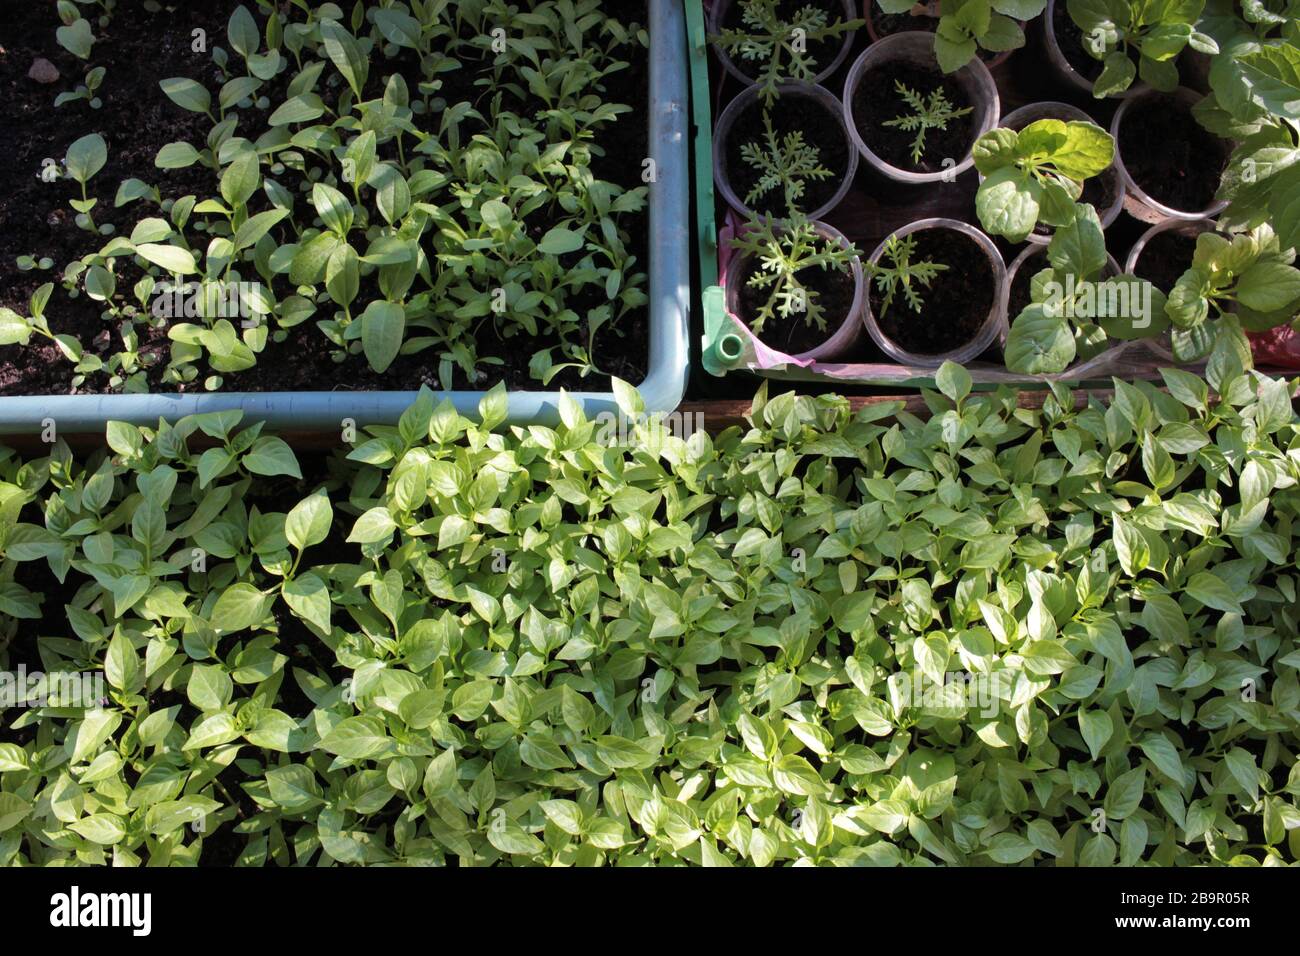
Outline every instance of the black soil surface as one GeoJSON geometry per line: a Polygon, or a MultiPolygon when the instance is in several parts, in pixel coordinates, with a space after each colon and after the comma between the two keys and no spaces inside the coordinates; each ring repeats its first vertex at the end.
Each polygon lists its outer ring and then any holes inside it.
{"type": "Polygon", "coordinates": [[[912,233],[917,243],[912,262],[929,260],[949,267],[935,278],[929,287],[920,290],[923,305],[921,313],[913,312],[898,290],[885,316],[880,311],[881,295],[873,282],[869,291],[871,308],[883,333],[907,352],[925,355],[937,355],[963,346],[975,337],[994,305],[995,286],[993,273],[983,249],[971,238],[950,229],[936,228],[912,233]]]}
{"type": "Polygon", "coordinates": [[[1031,289],[1033,276],[1049,266],[1046,255],[1033,256],[1022,262],[1010,284],[1007,315],[1008,322],[1012,322],[1032,300],[1031,289]]]}
{"type": "MultiPolygon", "coordinates": [[[[734,191],[742,202],[760,178],[760,173],[743,160],[742,147],[750,142],[764,148],[767,141],[764,120],[765,111],[770,116],[772,129],[781,143],[790,132],[802,131],[804,143],[819,149],[820,165],[832,171],[833,175],[820,179],[804,179],[804,195],[799,202],[800,211],[807,213],[818,209],[833,198],[847,173],[852,146],[843,127],[842,120],[814,99],[796,94],[780,98],[769,111],[757,99],[738,116],[728,135],[726,154],[727,171],[734,191]]],[[[789,215],[782,186],[777,186],[758,197],[749,207],[759,214],[783,217],[789,215]]]]}
{"type": "MultiPolygon", "coordinates": [[[[852,273],[818,268],[808,268],[797,273],[799,280],[821,306],[826,323],[825,332],[799,318],[787,322],[779,315],[765,323],[760,336],[761,340],[770,347],[792,355],[797,355],[817,347],[837,331],[852,306],[855,288],[852,273]]],[[[754,315],[764,304],[770,289],[754,289],[747,282],[757,269],[752,266],[741,274],[745,284],[740,292],[739,301],[742,319],[754,315]]]]}
{"type": "Polygon", "coordinates": [[[1191,265],[1196,245],[1196,237],[1171,230],[1166,230],[1153,237],[1144,247],[1133,270],[1137,276],[1149,281],[1167,295],[1181,276],[1191,265]]]}
{"type": "MultiPolygon", "coordinates": [[[[786,22],[791,22],[798,11],[809,5],[826,10],[828,25],[844,21],[843,4],[838,0],[781,0],[777,5],[777,16],[786,22]]],[[[807,55],[816,66],[812,73],[819,73],[835,59],[845,41],[845,35],[818,41],[809,41],[807,45],[807,55]]],[[[739,0],[733,0],[723,17],[720,25],[723,30],[747,30],[742,18],[742,8],[739,0]]],[[[760,64],[756,61],[748,61],[738,55],[728,55],[734,66],[752,79],[756,77],[760,64]]]]}
{"type": "Polygon", "coordinates": [[[1190,212],[1202,211],[1213,203],[1228,157],[1227,144],[1199,125],[1186,105],[1172,96],[1154,95],[1133,103],[1126,112],[1120,129],[1117,146],[1130,177],[1152,198],[1173,209],[1190,212]]]}
{"type": "MultiPolygon", "coordinates": [[[[89,194],[100,201],[93,212],[97,224],[111,223],[124,235],[141,219],[164,214],[146,199],[113,209],[117,185],[132,176],[158,187],[163,198],[217,196],[218,180],[205,166],[160,171],[153,162],[162,145],[183,140],[202,148],[211,125],[206,116],[178,108],[160,91],[160,79],[189,76],[215,92],[221,80],[210,54],[191,50],[193,29],[204,28],[212,44],[225,44],[226,25],[239,0],[211,0],[150,13],[140,0],[119,0],[107,30],[94,25],[96,39],[88,65],[65,52],[54,39],[58,21],[54,4],[6,4],[0,28],[0,250],[0,305],[27,315],[30,293],[47,281],[56,285],[47,313],[52,332],[73,335],[86,351],[105,359],[122,348],[116,320],[104,320],[102,307],[82,294],[74,299],[60,286],[63,266],[100,248],[108,239],[77,227],[68,200],[80,195],[72,180],[41,181],[39,174],[46,156],[60,162],[69,144],[89,132],[101,132],[108,145],[108,164],[90,183],[89,194]],[[98,111],[81,100],[54,109],[54,97],[75,87],[90,66],[106,67],[98,111]],[[26,77],[37,56],[52,61],[62,77],[46,86],[26,77]],[[14,260],[23,254],[54,259],[51,270],[18,271],[14,260]]],[[[305,323],[288,330],[284,342],[269,342],[253,370],[223,375],[222,391],[334,390],[440,388],[438,348],[398,357],[383,374],[374,373],[360,354],[335,363],[332,346],[314,323],[333,314],[333,303],[324,303],[305,323]]],[[[606,76],[602,100],[631,104],[634,110],[599,130],[592,174],[629,189],[641,187],[642,159],[648,155],[648,50],[631,52],[629,68],[606,76]]],[[[457,367],[452,387],[485,389],[502,380],[512,389],[607,388],[607,377],[564,370],[544,386],[530,374],[529,361],[535,351],[560,344],[554,335],[502,337],[489,316],[474,331],[478,355],[501,358],[503,364],[479,366],[487,374],[474,383],[457,367]]],[[[70,393],[73,367],[52,343],[35,335],[30,345],[0,347],[0,395],[70,393]]],[[[648,361],[648,309],[640,308],[598,331],[590,354],[601,371],[636,383],[645,377],[648,361]]],[[[169,346],[165,331],[137,320],[141,356],[154,362],[147,376],[150,391],[197,391],[210,370],[200,361],[198,379],[180,387],[160,381],[169,346]]],[[[401,73],[414,93],[422,77],[416,58],[406,55],[380,61],[377,54],[365,95],[379,97],[390,74],[401,73]]],[[[636,272],[648,271],[648,211],[622,217],[636,272]]],[[[443,74],[443,89],[487,108],[475,63],[453,75],[443,74]]],[[[565,304],[580,316],[607,302],[603,289],[570,296],[565,304]]],[[[141,272],[128,264],[118,269],[118,298],[125,301],[141,272]]],[[[266,111],[251,109],[239,132],[252,136],[265,127],[266,111]]],[[[624,4],[617,14],[626,22],[646,23],[644,3],[624,4]]],[[[107,375],[98,372],[75,391],[107,391],[107,375]]],[[[292,71],[263,88],[276,106],[292,71]]],[[[539,238],[548,223],[527,223],[539,238]]],[[[558,348],[551,354],[556,363],[566,361],[558,348]]],[[[535,100],[522,111],[544,109],[535,100]]],[[[426,333],[412,328],[407,338],[426,333]]],[[[276,286],[277,296],[293,292],[276,286]]]]}
{"type": "Polygon", "coordinates": [[[931,128],[926,134],[922,159],[918,165],[911,160],[912,144],[917,133],[882,124],[913,112],[897,91],[896,84],[900,82],[910,90],[920,93],[927,105],[933,90],[941,87],[949,104],[955,109],[973,106],[956,81],[937,70],[896,61],[883,64],[866,75],[855,91],[853,99],[853,117],[862,138],[876,155],[896,168],[916,172],[927,173],[941,171],[945,157],[959,163],[970,150],[976,137],[976,118],[973,110],[948,122],[945,129],[931,128]]]}

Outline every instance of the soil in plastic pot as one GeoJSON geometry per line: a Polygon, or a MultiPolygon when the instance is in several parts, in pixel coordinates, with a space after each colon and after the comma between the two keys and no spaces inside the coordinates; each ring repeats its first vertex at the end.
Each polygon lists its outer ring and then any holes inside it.
{"type": "Polygon", "coordinates": [[[882,124],[913,112],[896,89],[899,81],[910,90],[919,93],[927,103],[936,87],[941,89],[954,110],[973,106],[961,86],[938,70],[895,60],[871,69],[862,79],[854,93],[853,116],[862,139],[878,157],[898,169],[921,173],[932,173],[942,170],[945,157],[958,162],[970,151],[975,139],[975,114],[973,110],[948,122],[946,129],[927,129],[921,163],[914,163],[911,154],[916,132],[882,124]]]}
{"type": "Polygon", "coordinates": [[[1086,38],[1082,30],[1069,15],[1065,0],[1059,0],[1053,11],[1053,27],[1058,45],[1063,56],[1074,70],[1092,83],[1100,76],[1104,64],[1090,55],[1085,48],[1086,38]]]}
{"type": "Polygon", "coordinates": [[[1010,283],[1007,317],[1009,322],[1014,322],[1016,318],[1032,301],[1032,279],[1038,272],[1049,267],[1047,256],[1035,256],[1021,263],[1010,283]]]}
{"type": "MultiPolygon", "coordinates": [[[[771,124],[778,141],[783,143],[789,132],[802,131],[804,143],[818,148],[820,165],[832,172],[831,176],[820,179],[804,179],[804,194],[798,201],[799,210],[806,213],[818,209],[831,200],[842,182],[848,167],[850,143],[840,120],[813,99],[796,94],[777,101],[770,110],[771,124]]],[[[782,217],[789,215],[783,187],[779,185],[748,202],[748,195],[762,174],[743,160],[741,147],[751,142],[766,151],[766,132],[764,124],[764,107],[758,99],[741,113],[728,135],[726,159],[728,176],[736,196],[758,214],[782,217]]]]}
{"type": "MultiPolygon", "coordinates": [[[[804,321],[802,315],[795,315],[788,321],[778,313],[766,322],[758,336],[768,346],[794,356],[809,351],[825,342],[839,328],[852,306],[855,289],[853,273],[815,267],[802,270],[796,274],[806,290],[815,295],[815,301],[821,306],[826,324],[824,331],[804,321]]],[[[744,270],[742,278],[745,284],[739,293],[740,318],[748,322],[766,302],[771,287],[759,289],[749,285],[749,280],[759,268],[756,261],[744,270]]]]}
{"type": "Polygon", "coordinates": [[[1119,133],[1119,148],[1130,177],[1150,197],[1170,208],[1190,212],[1206,209],[1213,203],[1227,160],[1227,153],[1224,142],[1200,126],[1185,105],[1171,97],[1155,96],[1132,103],[1125,115],[1119,133]]]}
{"type": "MultiPolygon", "coordinates": [[[[799,11],[810,6],[826,11],[828,26],[844,21],[844,11],[842,3],[837,0],[780,0],[776,5],[776,15],[782,22],[791,23],[799,11]]],[[[844,42],[844,34],[821,40],[808,40],[805,53],[816,66],[812,72],[816,74],[827,67],[835,58],[844,42]]],[[[743,22],[743,5],[741,0],[733,0],[720,23],[722,30],[734,29],[747,32],[753,29],[743,22]]],[[[747,60],[737,52],[727,54],[737,69],[751,79],[755,79],[764,63],[758,60],[747,60]]]]}
{"type": "Polygon", "coordinates": [[[1181,276],[1191,267],[1196,245],[1196,237],[1187,235],[1171,230],[1167,230],[1154,235],[1144,247],[1134,269],[1138,276],[1149,281],[1167,295],[1181,276]]]}
{"type": "MultiPolygon", "coordinates": [[[[928,260],[948,266],[932,282],[929,288],[922,287],[918,290],[923,303],[921,313],[913,312],[906,302],[901,289],[897,289],[888,312],[881,316],[882,294],[872,281],[868,292],[873,313],[882,332],[902,349],[920,355],[935,355],[951,351],[967,344],[976,336],[993,307],[996,290],[993,273],[985,252],[972,238],[950,229],[934,228],[911,233],[916,245],[911,262],[928,260]]],[[[889,265],[888,257],[882,257],[884,264],[889,265]]]]}

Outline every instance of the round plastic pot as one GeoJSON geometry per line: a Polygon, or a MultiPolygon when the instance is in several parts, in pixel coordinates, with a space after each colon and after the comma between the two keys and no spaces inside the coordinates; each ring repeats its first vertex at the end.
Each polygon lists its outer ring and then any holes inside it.
{"type": "MultiPolygon", "coordinates": [[[[1142,277],[1138,268],[1143,251],[1153,238],[1166,231],[1173,230],[1190,237],[1198,236],[1203,232],[1216,230],[1217,226],[1215,221],[1207,219],[1193,220],[1166,218],[1147,229],[1132,246],[1125,263],[1125,273],[1142,277]]],[[[1175,358],[1173,354],[1168,332],[1161,336],[1147,341],[1149,348],[1165,361],[1174,362],[1175,358]]]]}
{"type": "MultiPolygon", "coordinates": [[[[1087,113],[1071,105],[1053,101],[1043,101],[1021,107],[1005,115],[999,125],[1017,132],[1033,122],[1043,119],[1057,119],[1068,122],[1073,121],[1095,122],[1087,113]]],[[[1115,221],[1123,209],[1126,192],[1125,180],[1115,162],[1099,175],[1113,178],[1114,201],[1105,210],[1097,210],[1101,225],[1105,229],[1115,221]]],[[[1050,241],[1050,235],[1042,235],[1032,232],[1025,239],[1031,243],[1045,245],[1050,241]]]]}
{"type": "MultiPolygon", "coordinates": [[[[893,34],[881,34],[877,30],[871,13],[881,11],[875,0],[863,0],[863,10],[862,17],[866,22],[866,30],[873,43],[893,34]]],[[[1014,49],[1000,52],[993,58],[983,62],[988,69],[993,70],[1003,64],[1015,51],[1014,49]]],[[[1024,21],[1016,21],[1023,30],[1025,26],[1024,21]]],[[[927,30],[907,31],[910,32],[935,32],[927,30]]],[[[920,16],[913,18],[920,20],[920,16]]]]}
{"type": "MultiPolygon", "coordinates": [[[[1026,246],[1007,268],[1007,277],[1002,291],[1000,312],[1001,320],[1001,327],[999,331],[999,341],[1005,344],[1010,325],[1016,317],[1010,314],[1010,295],[1015,280],[1021,268],[1039,268],[1029,260],[1046,255],[1047,248],[1045,244],[1026,246]]],[[[1108,279],[1121,274],[1120,265],[1108,252],[1103,278],[1108,279]]]]}
{"type": "MultiPolygon", "coordinates": [[[[934,52],[935,34],[921,31],[909,31],[888,36],[876,41],[856,59],[849,71],[842,100],[846,127],[855,146],[872,168],[890,179],[907,184],[923,184],[951,180],[973,166],[973,157],[969,149],[964,158],[953,167],[929,173],[920,173],[896,167],[876,155],[862,137],[853,117],[853,99],[859,85],[867,81],[872,70],[890,63],[903,62],[934,70],[940,69],[934,52]]],[[[986,66],[976,58],[948,77],[961,87],[972,107],[976,128],[971,147],[977,138],[996,126],[1000,113],[1000,104],[996,85],[986,66]]]]}
{"type": "MultiPolygon", "coordinates": [[[[854,294],[851,305],[840,324],[822,344],[791,357],[801,362],[828,361],[843,355],[857,343],[861,335],[862,325],[860,314],[866,299],[862,265],[859,259],[854,257],[851,267],[854,284],[854,294]]],[[[739,300],[740,292],[744,285],[746,268],[753,257],[747,255],[733,255],[727,264],[724,276],[726,310],[749,327],[748,317],[742,313],[739,300]]],[[[850,245],[845,236],[834,228],[822,222],[814,221],[812,225],[818,234],[846,246],[850,245]]],[[[759,337],[768,348],[780,351],[777,347],[759,337]]]]}
{"type": "MultiPolygon", "coordinates": [[[[779,98],[775,108],[801,110],[809,107],[826,111],[843,132],[847,149],[847,168],[842,171],[839,187],[829,200],[821,206],[806,213],[808,219],[819,219],[837,206],[851,187],[858,165],[859,157],[844,122],[843,110],[838,98],[824,87],[800,82],[789,82],[777,86],[779,98]]],[[[762,109],[759,87],[750,86],[732,100],[721,114],[715,127],[713,139],[713,169],[715,183],[727,204],[744,218],[753,213],[733,188],[727,166],[727,157],[730,135],[735,124],[747,110],[753,108],[762,109]]],[[[813,138],[805,136],[805,141],[814,146],[821,146],[813,138]]]]}
{"type": "Polygon", "coordinates": [[[1210,218],[1222,212],[1229,204],[1224,200],[1216,200],[1202,210],[1183,210],[1164,205],[1150,196],[1132,176],[1125,165],[1120,143],[1120,134],[1123,123],[1130,107],[1147,99],[1159,97],[1174,98],[1189,109],[1203,97],[1187,87],[1180,87],[1171,93],[1165,93],[1147,88],[1125,100],[1116,111],[1111,126],[1111,133],[1116,145],[1116,164],[1123,178],[1126,192],[1125,207],[1131,215],[1143,222],[1154,224],[1170,219],[1192,221],[1210,218]]]}
{"type": "MultiPolygon", "coordinates": [[[[899,238],[927,229],[947,229],[959,232],[974,240],[984,252],[995,281],[993,303],[983,323],[968,343],[944,353],[928,354],[914,353],[906,350],[884,333],[874,315],[869,295],[864,297],[862,314],[869,336],[883,352],[900,364],[921,367],[937,367],[948,361],[964,364],[976,358],[998,339],[1006,323],[1004,309],[1007,269],[999,251],[987,235],[966,223],[948,218],[930,218],[916,221],[896,231],[893,235],[899,238]]],[[[886,249],[887,239],[877,246],[869,258],[872,267],[879,262],[886,249]]],[[[936,281],[950,280],[963,281],[959,278],[942,272],[936,281]]],[[[923,312],[919,320],[927,319],[923,312]]]]}
{"type": "MultiPolygon", "coordinates": [[[[1058,2],[1064,3],[1064,0],[1048,0],[1042,19],[1045,50],[1050,65],[1062,80],[1079,90],[1092,95],[1094,84],[1072,66],[1063,53],[1062,42],[1054,32],[1055,12],[1058,2]]],[[[1105,97],[1109,99],[1126,99],[1133,95],[1146,89],[1146,86],[1135,78],[1133,84],[1125,91],[1105,97]]]]}
{"type": "MultiPolygon", "coordinates": [[[[851,48],[856,30],[850,30],[843,35],[840,48],[833,60],[822,68],[810,81],[815,84],[821,82],[829,76],[843,63],[851,48]]],[[[712,36],[722,32],[725,18],[733,3],[741,0],[714,0],[708,21],[708,33],[712,36]]],[[[714,49],[725,70],[744,84],[751,85],[756,82],[756,78],[744,72],[741,65],[737,64],[727,52],[714,43],[714,49]]],[[[840,0],[844,21],[855,19],[854,0],[840,0]]]]}

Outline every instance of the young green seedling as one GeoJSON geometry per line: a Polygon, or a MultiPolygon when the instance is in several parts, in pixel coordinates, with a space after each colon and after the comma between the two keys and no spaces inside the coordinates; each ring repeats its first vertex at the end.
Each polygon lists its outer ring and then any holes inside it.
{"type": "Polygon", "coordinates": [[[1175,356],[1182,361],[1194,361],[1207,355],[1214,342],[1213,319],[1232,313],[1246,331],[1264,331],[1292,321],[1300,310],[1300,269],[1294,267],[1295,249],[1282,249],[1274,232],[1266,225],[1228,238],[1210,230],[1198,235],[1192,266],[1179,278],[1169,295],[1166,310],[1175,327],[1173,338],[1175,356]]]}
{"type": "Polygon", "coordinates": [[[1220,52],[1216,40],[1196,29],[1205,4],[1204,0],[1165,1],[1153,3],[1146,0],[1067,0],[1068,14],[1083,33],[1082,42],[1086,52],[1103,63],[1103,70],[1094,83],[1093,94],[1099,98],[1123,92],[1138,78],[1158,90],[1172,91],[1180,84],[1175,58],[1186,47],[1211,55],[1220,52]],[[1135,67],[1133,55],[1139,59],[1135,67]]]}
{"type": "Polygon", "coordinates": [[[788,214],[794,214],[801,211],[801,201],[808,181],[821,181],[833,176],[832,171],[820,164],[820,149],[813,145],[805,143],[802,130],[793,130],[780,139],[773,129],[770,111],[765,108],[763,112],[764,136],[762,141],[744,143],[741,147],[742,158],[759,174],[759,178],[743,200],[751,208],[757,200],[774,189],[780,189],[788,214]]]}
{"type": "Polygon", "coordinates": [[[1044,119],[1031,123],[1018,132],[1005,128],[994,129],[980,137],[973,149],[975,167],[985,177],[976,195],[976,209],[985,232],[1016,242],[1022,242],[1040,221],[1050,226],[1065,226],[1074,220],[1074,205],[1087,178],[1100,174],[1114,162],[1114,142],[1109,134],[1091,122],[1044,119]]]}
{"type": "Polygon", "coordinates": [[[80,138],[70,145],[65,156],[64,165],[67,175],[79,184],[82,198],[70,200],[70,204],[78,214],[76,220],[79,226],[89,231],[107,234],[113,231],[111,224],[106,224],[101,228],[96,227],[91,212],[97,203],[96,199],[88,197],[86,185],[107,163],[107,145],[99,133],[91,133],[80,138]]]}
{"type": "Polygon", "coordinates": [[[827,324],[819,293],[807,287],[799,278],[799,272],[815,268],[847,273],[859,252],[852,244],[844,245],[834,239],[820,235],[811,222],[801,217],[782,222],[766,217],[751,216],[738,236],[730,240],[731,247],[740,254],[753,256],[757,267],[747,282],[752,288],[769,290],[767,298],[753,316],[747,317],[753,332],[760,333],[764,326],[778,315],[787,320],[800,317],[807,324],[825,332],[827,324]]]}
{"type": "Polygon", "coordinates": [[[809,51],[809,45],[842,36],[864,25],[864,20],[832,20],[826,9],[811,3],[799,7],[788,20],[780,14],[781,0],[738,0],[741,10],[741,26],[724,30],[710,39],[730,56],[738,58],[748,67],[757,71],[757,81],[766,104],[770,105],[777,99],[777,85],[786,80],[812,81],[823,66],[809,51]]]}
{"type": "Polygon", "coordinates": [[[869,269],[879,291],[883,294],[880,313],[882,319],[887,313],[897,291],[901,289],[908,306],[913,312],[920,313],[924,304],[918,287],[928,289],[939,274],[948,269],[946,264],[936,263],[931,259],[913,261],[916,243],[915,234],[900,237],[893,235],[888,237],[881,259],[889,259],[890,266],[881,265],[880,261],[870,265],[869,269]]]}
{"type": "Polygon", "coordinates": [[[902,81],[896,81],[896,91],[912,112],[884,122],[883,126],[896,127],[909,132],[916,131],[911,150],[912,163],[919,164],[924,156],[926,134],[930,129],[946,130],[949,122],[970,113],[972,107],[955,108],[948,101],[943,89],[938,87],[931,91],[928,102],[919,91],[910,90],[902,81]]]}

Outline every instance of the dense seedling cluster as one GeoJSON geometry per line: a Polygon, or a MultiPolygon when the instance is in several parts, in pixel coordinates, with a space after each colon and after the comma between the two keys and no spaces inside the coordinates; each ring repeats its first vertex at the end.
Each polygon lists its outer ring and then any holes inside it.
{"type": "MultiPolygon", "coordinates": [[[[585,375],[597,370],[596,334],[647,305],[645,265],[635,250],[655,172],[649,156],[608,154],[604,145],[618,124],[644,123],[644,108],[609,99],[606,88],[648,38],[643,25],[607,16],[595,0],[538,0],[522,8],[495,0],[460,3],[414,0],[380,4],[290,3],[238,7],[210,51],[221,81],[215,89],[183,76],[162,81],[162,89],[177,107],[211,120],[205,139],[166,144],[155,158],[160,170],[207,167],[212,191],[159,202],[159,191],[135,179],[123,184],[117,203],[138,202],[142,214],[134,228],[64,268],[63,287],[103,303],[104,317],[120,327],[124,344],[144,322],[167,328],[169,352],[145,360],[165,362],[161,386],[222,388],[223,376],[248,370],[296,325],[314,322],[339,363],[359,354],[375,373],[386,371],[397,356],[435,349],[438,381],[450,389],[454,374],[479,383],[502,359],[477,348],[486,326],[500,339],[527,341],[532,377],[545,384],[564,366],[585,375]],[[180,315],[165,307],[174,287],[187,290],[180,315]]],[[[94,132],[71,146],[60,171],[81,184],[82,197],[73,201],[81,226],[96,230],[86,186],[108,159],[103,138],[94,132]]],[[[119,355],[109,388],[145,389],[144,370],[119,355]]],[[[59,29],[61,42],[82,57],[90,54],[87,19],[59,29]]]]}
{"type": "MultiPolygon", "coordinates": [[[[622,447],[566,400],[560,426],[492,431],[504,413],[504,392],[492,392],[476,425],[425,395],[393,428],[374,429],[346,456],[305,470],[281,441],[220,414],[147,429],[112,425],[108,450],[79,460],[58,444],[47,457],[0,459],[0,664],[106,675],[103,707],[7,709],[0,753],[0,862],[537,864],[1280,863],[1297,859],[1300,693],[1294,560],[1300,440],[1286,384],[1243,371],[1240,353],[1224,347],[1210,359],[1210,385],[1183,372],[1167,372],[1168,392],[1117,381],[1114,404],[1080,409],[1059,385],[1040,412],[1017,408],[1013,392],[971,394],[967,373],[945,365],[927,422],[884,406],[852,413],[844,399],[758,395],[751,427],[682,439],[644,426],[622,447]]],[[[636,393],[619,388],[624,413],[639,414],[636,393]]]]}

